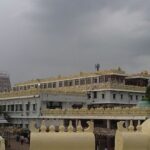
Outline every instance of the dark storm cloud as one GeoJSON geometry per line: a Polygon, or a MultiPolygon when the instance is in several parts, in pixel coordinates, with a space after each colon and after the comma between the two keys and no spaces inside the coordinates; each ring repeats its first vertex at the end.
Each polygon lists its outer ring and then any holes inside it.
{"type": "Polygon", "coordinates": [[[12,76],[13,82],[23,80],[60,74],[69,74],[76,72],[90,70],[94,70],[94,63],[101,63],[102,69],[121,66],[129,71],[137,71],[146,69],[150,69],[149,65],[150,61],[149,57],[150,55],[150,2],[147,0],[112,0],[43,0],[27,0],[25,1],[15,0],[11,2],[7,0],[2,0],[0,3],[0,11],[1,9],[0,17],[1,21],[0,26],[0,49],[1,53],[0,66],[3,70],[7,70],[12,76]]]}

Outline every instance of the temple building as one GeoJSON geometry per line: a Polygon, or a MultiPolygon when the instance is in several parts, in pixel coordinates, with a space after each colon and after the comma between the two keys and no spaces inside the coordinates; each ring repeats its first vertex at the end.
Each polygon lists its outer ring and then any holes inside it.
{"type": "Polygon", "coordinates": [[[41,79],[37,79],[20,83],[18,83],[8,91],[4,91],[0,93],[0,104],[1,110],[8,113],[13,118],[12,122],[17,125],[24,126],[28,126],[29,121],[25,121],[32,116],[32,118],[37,117],[42,115],[42,110],[47,109],[56,109],[93,108],[103,107],[105,108],[110,107],[110,108],[118,106],[125,107],[130,106],[128,107],[134,106],[144,97],[145,93],[145,89],[148,84],[149,79],[150,75],[147,71],[138,74],[130,75],[127,74],[120,68],[116,69],[106,70],[97,70],[99,71],[89,73],[81,72],[79,74],[66,77],[59,76],[54,78],[41,79]]]}
{"type": "Polygon", "coordinates": [[[56,126],[56,128],[63,123],[66,127],[71,119],[73,122],[73,126],[75,127],[78,121],[81,120],[82,125],[86,127],[86,121],[90,120],[94,121],[95,136],[103,142],[97,141],[98,145],[110,145],[110,147],[114,147],[114,146],[110,139],[114,137],[116,127],[118,120],[125,120],[126,124],[128,124],[131,118],[135,124],[138,121],[142,122],[149,116],[149,112],[137,109],[133,109],[136,105],[145,95],[145,91],[150,79],[150,74],[146,71],[140,73],[134,74],[128,74],[120,68],[115,69],[107,70],[99,70],[95,72],[80,72],[79,74],[70,76],[64,77],[60,75],[57,77],[42,79],[38,79],[27,81],[21,83],[17,83],[14,87],[7,91],[0,92],[0,109],[9,115],[11,123],[15,126],[18,127],[28,128],[29,124],[32,120],[36,120],[38,127],[42,119],[47,119],[47,125],[52,124],[56,126]]]}

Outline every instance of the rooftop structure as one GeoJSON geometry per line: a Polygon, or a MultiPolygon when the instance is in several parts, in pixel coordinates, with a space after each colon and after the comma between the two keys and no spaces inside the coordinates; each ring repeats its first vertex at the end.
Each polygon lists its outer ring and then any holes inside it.
{"type": "Polygon", "coordinates": [[[25,91],[38,89],[42,89],[45,91],[50,92],[54,92],[73,93],[84,93],[88,90],[105,89],[111,88],[120,90],[120,89],[124,90],[137,91],[145,91],[145,88],[148,84],[149,78],[150,80],[150,75],[148,72],[140,74],[140,77],[136,75],[128,75],[120,68],[116,69],[106,70],[101,70],[94,72],[88,72],[90,73],[84,72],[80,72],[80,74],[68,76],[69,77],[62,77],[60,74],[58,77],[42,79],[37,79],[24,82],[20,83],[18,83],[10,90],[10,94],[11,93],[18,91],[25,91]]]}
{"type": "Polygon", "coordinates": [[[5,73],[0,73],[0,92],[7,91],[9,91],[11,89],[11,85],[9,77],[9,75],[5,73]]]}
{"type": "Polygon", "coordinates": [[[119,67],[118,69],[102,70],[101,70],[94,72],[81,72],[78,74],[76,74],[68,76],[63,76],[59,75],[56,77],[52,77],[44,79],[38,79],[26,81],[27,82],[17,83],[16,86],[30,85],[37,84],[44,82],[43,83],[58,81],[71,80],[89,77],[94,77],[100,75],[119,75],[128,76],[124,73],[126,72],[121,69],[119,67]]]}

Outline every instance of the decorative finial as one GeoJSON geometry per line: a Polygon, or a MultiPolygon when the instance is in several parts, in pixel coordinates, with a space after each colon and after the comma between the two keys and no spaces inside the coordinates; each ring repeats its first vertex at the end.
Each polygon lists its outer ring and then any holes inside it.
{"type": "Polygon", "coordinates": [[[63,124],[59,126],[59,132],[64,132],[65,130],[65,128],[63,124]]]}
{"type": "Polygon", "coordinates": [[[42,131],[40,132],[46,132],[46,128],[45,121],[44,119],[41,124],[40,130],[42,131]]]}
{"type": "Polygon", "coordinates": [[[93,132],[94,130],[94,125],[93,121],[87,121],[88,126],[89,127],[84,130],[86,132],[93,132]]]}
{"type": "Polygon", "coordinates": [[[77,126],[77,132],[83,132],[83,128],[82,127],[80,119],[77,126]]]}
{"type": "Polygon", "coordinates": [[[130,124],[128,128],[129,131],[134,131],[133,121],[131,120],[130,119],[130,124]]]}
{"type": "Polygon", "coordinates": [[[38,129],[35,128],[35,121],[31,121],[29,125],[29,128],[31,132],[38,132],[38,129]]]}
{"type": "Polygon", "coordinates": [[[69,121],[68,132],[73,132],[73,130],[72,121],[69,121]]]}
{"type": "Polygon", "coordinates": [[[53,125],[52,124],[49,128],[50,133],[51,132],[55,132],[55,126],[53,125]]]}
{"type": "Polygon", "coordinates": [[[117,123],[117,127],[118,131],[128,131],[126,130],[128,129],[124,128],[123,124],[126,123],[124,121],[120,121],[118,122],[117,123]]]}
{"type": "Polygon", "coordinates": [[[142,129],[142,126],[140,124],[140,120],[138,120],[138,124],[136,128],[138,132],[139,130],[139,133],[142,129]]]}

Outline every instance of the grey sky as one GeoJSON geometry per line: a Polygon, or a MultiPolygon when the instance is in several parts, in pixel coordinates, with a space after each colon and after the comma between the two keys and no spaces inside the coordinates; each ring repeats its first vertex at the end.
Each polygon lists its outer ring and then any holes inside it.
{"type": "Polygon", "coordinates": [[[8,72],[10,74],[11,80],[14,83],[35,78],[39,78],[53,76],[61,74],[64,75],[75,73],[81,71],[90,71],[94,70],[94,63],[100,63],[102,69],[108,68],[112,68],[120,66],[127,71],[132,72],[145,70],[150,70],[150,0],[0,0],[0,7],[0,70],[8,72]]]}

